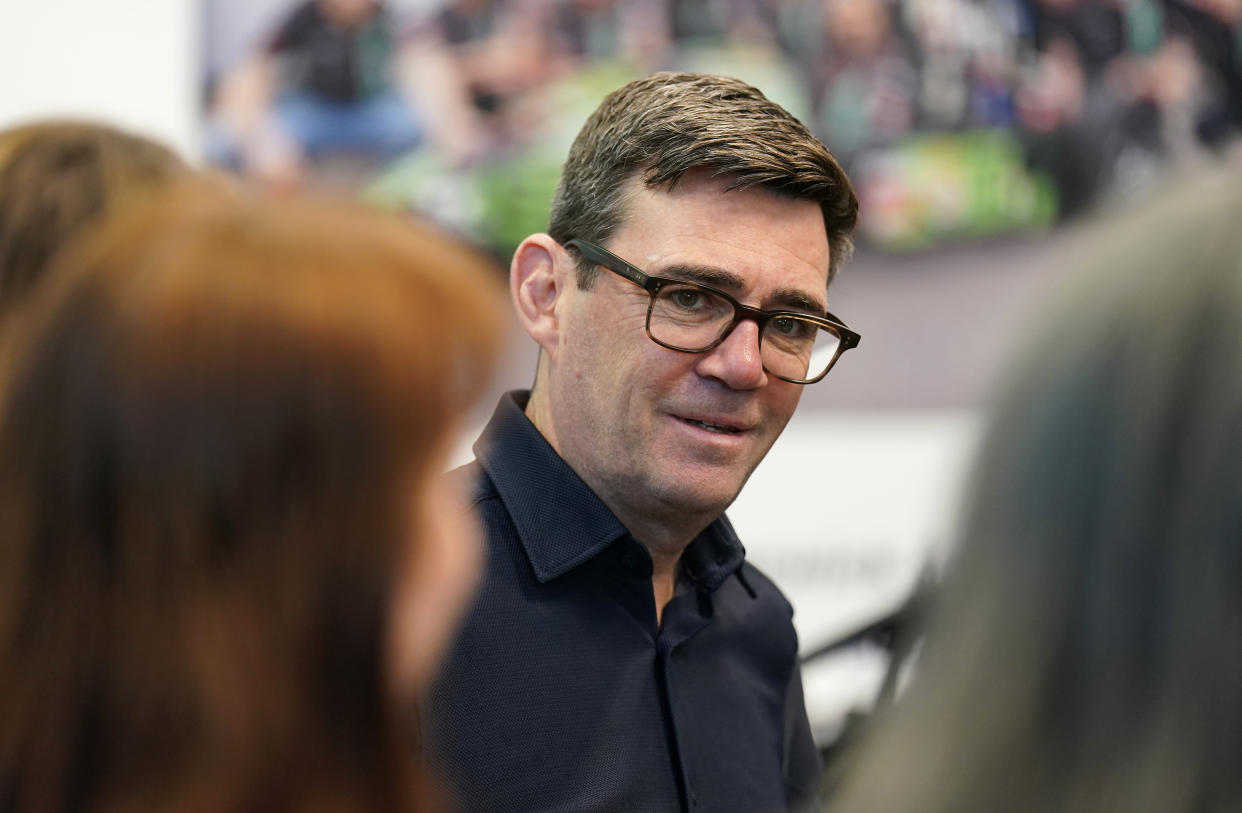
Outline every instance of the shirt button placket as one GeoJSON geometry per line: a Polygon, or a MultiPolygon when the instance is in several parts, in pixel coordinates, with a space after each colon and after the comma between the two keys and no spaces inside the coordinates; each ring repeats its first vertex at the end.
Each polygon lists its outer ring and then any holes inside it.
{"type": "Polygon", "coordinates": [[[673,687],[672,655],[677,645],[662,635],[657,640],[657,657],[669,721],[669,725],[672,741],[672,749],[677,763],[676,770],[682,786],[683,796],[687,810],[697,810],[697,802],[686,773],[686,765],[681,748],[673,687]]]}

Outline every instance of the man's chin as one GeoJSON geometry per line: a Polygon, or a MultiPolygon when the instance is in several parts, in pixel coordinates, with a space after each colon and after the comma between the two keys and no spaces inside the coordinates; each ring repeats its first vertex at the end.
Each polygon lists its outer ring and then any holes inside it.
{"type": "Polygon", "coordinates": [[[701,482],[695,477],[666,482],[659,490],[659,500],[670,508],[687,514],[704,516],[713,519],[723,513],[733,503],[742,488],[740,483],[732,484],[727,480],[717,478],[713,481],[701,482]]]}

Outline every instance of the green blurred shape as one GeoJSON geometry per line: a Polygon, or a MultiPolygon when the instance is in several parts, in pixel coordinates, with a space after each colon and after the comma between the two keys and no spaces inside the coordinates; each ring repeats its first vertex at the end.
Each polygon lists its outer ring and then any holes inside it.
{"type": "Polygon", "coordinates": [[[465,167],[453,167],[437,152],[422,147],[393,164],[362,191],[363,198],[378,206],[401,211],[418,211],[446,225],[488,249],[498,257],[507,258],[526,235],[546,230],[549,208],[563,162],[573,139],[586,119],[608,93],[640,75],[638,68],[624,61],[596,63],[528,95],[519,102],[544,112],[538,123],[520,142],[465,167]]]}
{"type": "Polygon", "coordinates": [[[878,247],[900,251],[920,250],[951,239],[984,237],[1012,232],[1042,229],[1051,226],[1056,217],[1056,197],[1051,184],[1044,177],[1027,172],[1021,148],[1010,131],[997,129],[911,136],[889,148],[872,151],[853,174],[860,198],[860,228],[863,236],[878,247]]]}

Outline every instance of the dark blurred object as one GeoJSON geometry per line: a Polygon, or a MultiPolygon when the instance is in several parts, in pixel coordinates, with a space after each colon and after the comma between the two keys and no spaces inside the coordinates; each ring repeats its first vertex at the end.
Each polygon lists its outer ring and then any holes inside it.
{"type": "Polygon", "coordinates": [[[1025,32],[1030,45],[1019,90],[1019,120],[1033,169],[1048,174],[1060,193],[1059,219],[1073,219],[1094,208],[1148,193],[1168,177],[1201,164],[1213,153],[1218,157],[1237,145],[1242,128],[1242,68],[1237,45],[1242,33],[1242,8],[1230,0],[1203,2],[1157,0],[1029,0],[1020,34],[1025,32]]]}
{"type": "Polygon", "coordinates": [[[1198,88],[1199,96],[1194,122],[1196,135],[1205,143],[1215,148],[1234,147],[1242,138],[1242,4],[1234,0],[1166,0],[1167,27],[1171,36],[1181,37],[1189,41],[1202,69],[1203,79],[1198,88]]]}
{"type": "Polygon", "coordinates": [[[1215,813],[1242,809],[1242,649],[1235,644],[1242,634],[1242,544],[1242,420],[1242,183],[1235,172],[1219,172],[1167,187],[1163,197],[1087,233],[1068,253],[1080,276],[1037,323],[1006,378],[977,462],[958,548],[941,590],[912,682],[891,711],[876,718],[830,807],[836,813],[919,810],[925,813],[1063,812],[1215,813]]]}
{"type": "Polygon", "coordinates": [[[1111,0],[1031,0],[1025,4],[1028,18],[1030,51],[1018,90],[1018,120],[1031,166],[1051,178],[1058,192],[1058,218],[1063,221],[1079,216],[1095,205],[1112,181],[1125,141],[1132,138],[1158,153],[1158,125],[1154,115],[1141,115],[1145,102],[1135,97],[1128,75],[1140,49],[1128,37],[1127,22],[1122,5],[1111,0]]]}
{"type": "Polygon", "coordinates": [[[917,583],[904,603],[887,615],[802,654],[801,661],[803,667],[856,647],[877,647],[887,654],[888,660],[883,680],[871,707],[849,710],[836,738],[820,746],[820,755],[823,762],[822,794],[825,799],[831,798],[847,775],[859,742],[873,715],[884,712],[894,701],[902,684],[909,678],[925,629],[925,624],[935,598],[937,579],[928,571],[917,583]]]}

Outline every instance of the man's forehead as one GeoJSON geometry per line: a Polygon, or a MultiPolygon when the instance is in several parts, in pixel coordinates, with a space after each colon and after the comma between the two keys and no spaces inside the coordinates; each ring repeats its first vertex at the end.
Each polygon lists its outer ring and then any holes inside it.
{"type": "Polygon", "coordinates": [[[609,244],[632,252],[627,259],[641,266],[655,262],[681,266],[687,276],[730,290],[753,284],[754,268],[779,269],[787,287],[802,290],[817,303],[822,303],[827,286],[830,257],[826,230],[818,202],[780,194],[760,185],[729,190],[731,176],[712,177],[708,172],[686,175],[676,186],[648,187],[637,176],[626,185],[623,217],[609,244]]]}
{"type": "Polygon", "coordinates": [[[666,219],[715,221],[722,217],[732,215],[748,221],[756,228],[763,226],[779,229],[793,220],[807,220],[814,224],[818,239],[827,254],[827,231],[823,221],[823,212],[819,201],[794,196],[758,183],[742,187],[732,187],[736,177],[732,174],[714,175],[706,169],[697,169],[686,173],[674,184],[651,186],[644,183],[640,175],[632,176],[619,190],[622,200],[620,224],[622,229],[628,221],[655,218],[666,219]]]}

